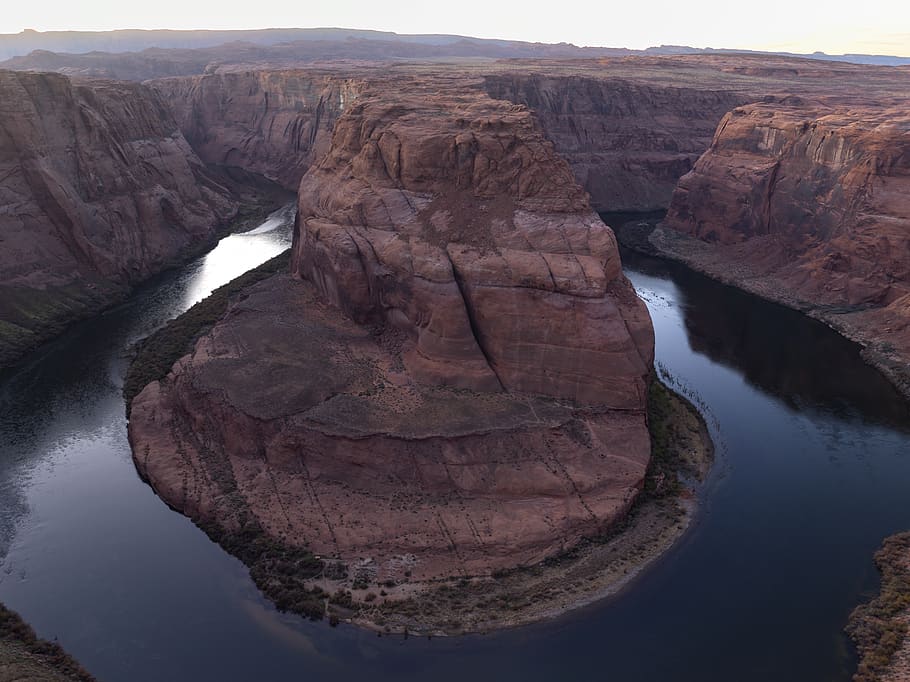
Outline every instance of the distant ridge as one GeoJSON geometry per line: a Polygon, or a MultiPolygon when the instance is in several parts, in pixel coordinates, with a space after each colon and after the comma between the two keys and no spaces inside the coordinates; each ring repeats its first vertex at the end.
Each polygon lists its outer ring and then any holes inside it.
{"type": "Polygon", "coordinates": [[[910,65],[910,56],[850,54],[830,55],[820,52],[808,54],[663,45],[640,50],[610,47],[580,47],[566,43],[552,44],[440,34],[404,34],[382,31],[324,27],[320,28],[284,28],[245,30],[155,30],[129,29],[110,31],[55,31],[41,32],[28,29],[16,34],[0,34],[0,59],[28,56],[35,51],[54,53],[60,58],[93,52],[116,53],[135,53],[152,48],[192,50],[219,47],[231,43],[243,43],[250,46],[267,47],[290,43],[340,43],[353,40],[382,44],[389,53],[388,46],[397,44],[403,48],[401,58],[420,57],[470,56],[500,58],[583,58],[640,54],[673,55],[712,53],[767,54],[874,65],[910,65]]]}

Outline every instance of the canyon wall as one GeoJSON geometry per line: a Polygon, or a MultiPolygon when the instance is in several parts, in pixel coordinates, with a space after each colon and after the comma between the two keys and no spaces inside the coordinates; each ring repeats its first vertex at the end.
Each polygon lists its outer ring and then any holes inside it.
{"type": "Polygon", "coordinates": [[[204,162],[221,166],[233,166],[262,175],[293,191],[297,190],[301,178],[309,166],[328,150],[334,125],[347,104],[356,99],[360,81],[340,75],[298,70],[269,70],[265,71],[232,72],[151,81],[147,83],[169,103],[182,132],[204,162]]]}
{"type": "Polygon", "coordinates": [[[618,78],[599,78],[569,75],[513,74],[497,74],[484,77],[484,87],[491,97],[523,104],[532,109],[558,152],[568,160],[579,182],[591,195],[594,209],[604,212],[654,211],[667,208],[678,179],[688,172],[698,158],[709,146],[718,121],[734,107],[748,101],[742,93],[726,90],[676,86],[669,77],[667,85],[651,85],[618,78]]]}
{"type": "Polygon", "coordinates": [[[460,99],[439,94],[446,89],[426,86],[411,96],[400,95],[390,102],[374,95],[355,104],[336,126],[332,150],[303,178],[299,199],[299,228],[293,256],[293,271],[315,283],[324,296],[360,322],[380,320],[393,324],[414,339],[414,349],[404,353],[412,371],[436,383],[450,381],[468,388],[517,390],[641,408],[644,387],[640,379],[651,361],[650,319],[622,274],[615,239],[588,205],[588,198],[526,108],[471,93],[460,99]]]}
{"type": "Polygon", "coordinates": [[[223,187],[212,180],[180,132],[166,105],[154,92],[138,84],[100,81],[77,82],[56,74],[31,74],[0,71],[0,363],[5,363],[54,333],[58,333],[67,322],[110,304],[134,284],[179,261],[211,241],[217,227],[235,214],[238,206],[223,187]]]}
{"type": "MultiPolygon", "coordinates": [[[[669,84],[645,84],[619,78],[589,76],[494,73],[478,77],[453,78],[440,86],[446,88],[481,90],[493,98],[524,105],[535,113],[547,137],[553,142],[558,153],[567,159],[580,184],[590,193],[595,211],[646,211],[666,209],[676,183],[708,147],[718,121],[732,108],[748,100],[745,94],[708,87],[686,88],[669,84]]],[[[387,77],[373,69],[328,71],[317,69],[307,70],[224,71],[195,77],[164,79],[149,82],[171,105],[183,133],[206,163],[237,166],[265,175],[290,189],[296,189],[302,174],[327,151],[335,121],[368,83],[388,82],[387,77]]],[[[407,80],[401,73],[389,80],[407,80]]]]}
{"type": "Polygon", "coordinates": [[[664,227],[696,239],[697,243],[664,240],[665,248],[683,254],[694,266],[820,317],[868,346],[882,363],[907,366],[910,356],[910,118],[904,105],[880,106],[813,102],[792,98],[776,99],[737,108],[722,119],[710,149],[678,184],[664,227]]]}
{"type": "Polygon", "coordinates": [[[164,499],[205,527],[240,533],[259,528],[277,543],[310,550],[347,566],[349,573],[397,585],[390,594],[409,594],[411,581],[488,573],[551,556],[609,528],[626,514],[642,485],[651,451],[644,406],[653,357],[653,333],[646,308],[622,273],[614,235],[597,217],[566,162],[559,157],[529,110],[468,88],[444,89],[437,83],[406,82],[363,90],[335,125],[331,148],[302,179],[290,275],[275,275],[250,289],[165,377],[148,385],[132,402],[130,437],[137,467],[164,499]]]}

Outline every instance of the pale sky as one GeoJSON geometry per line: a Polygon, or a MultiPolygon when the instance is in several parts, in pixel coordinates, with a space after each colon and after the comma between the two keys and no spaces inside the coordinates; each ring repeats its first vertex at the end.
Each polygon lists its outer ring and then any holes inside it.
{"type": "Polygon", "coordinates": [[[570,42],[575,44],[637,48],[665,44],[769,50],[874,53],[910,56],[910,0],[751,0],[720,2],[713,0],[622,0],[559,0],[542,4],[509,0],[450,0],[446,2],[393,0],[244,0],[7,0],[0,15],[0,33],[16,33],[27,27],[39,30],[105,30],[123,28],[223,29],[332,26],[394,31],[400,33],[443,33],[544,42],[570,42]]]}

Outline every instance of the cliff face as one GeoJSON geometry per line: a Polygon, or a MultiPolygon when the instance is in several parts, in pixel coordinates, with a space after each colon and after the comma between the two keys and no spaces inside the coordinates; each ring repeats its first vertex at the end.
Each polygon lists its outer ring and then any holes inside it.
{"type": "MultiPolygon", "coordinates": [[[[745,94],[710,87],[682,88],[667,83],[645,84],[619,78],[505,73],[460,80],[454,87],[485,92],[492,98],[524,105],[532,110],[559,154],[567,159],[579,183],[590,193],[596,211],[647,211],[667,208],[674,186],[709,145],[718,120],[732,108],[747,101],[745,94]]],[[[368,83],[387,82],[375,69],[364,69],[359,72],[283,70],[215,73],[197,77],[165,79],[149,82],[172,106],[183,133],[206,163],[238,166],[259,173],[295,190],[304,172],[327,152],[334,124],[368,83]]]]}
{"type": "Polygon", "coordinates": [[[7,360],[61,328],[66,322],[112,302],[131,285],[164,268],[210,240],[218,226],[238,210],[223,188],[209,178],[160,98],[142,85],[98,81],[77,83],[59,75],[0,72],[0,284],[0,362],[7,360]]]}
{"type": "Polygon", "coordinates": [[[614,523],[626,513],[642,484],[651,449],[645,415],[645,384],[653,359],[653,334],[646,310],[621,272],[613,233],[594,214],[566,163],[557,156],[528,109],[469,91],[444,97],[438,85],[407,82],[396,88],[366,89],[337,122],[330,151],[302,178],[292,268],[296,280],[284,274],[255,285],[162,381],[151,383],[132,403],[130,434],[136,464],[162,497],[198,521],[237,531],[253,522],[278,542],[311,548],[375,579],[401,581],[481,574],[545,558],[614,523]]]}
{"type": "Polygon", "coordinates": [[[526,108],[478,96],[448,99],[428,92],[388,102],[377,96],[358,101],[336,127],[332,151],[306,175],[300,187],[299,222],[293,265],[295,273],[315,283],[325,297],[360,322],[386,322],[404,331],[413,342],[403,353],[411,372],[434,383],[449,383],[479,390],[520,390],[621,407],[642,407],[642,377],[650,366],[653,340],[648,315],[622,274],[615,239],[589,207],[586,196],[526,108]]]}
{"type": "Polygon", "coordinates": [[[336,75],[320,75],[318,71],[278,70],[211,74],[202,76],[156,80],[148,83],[169,103],[182,132],[205,163],[239,167],[262,175],[291,190],[296,190],[305,171],[328,150],[335,122],[348,104],[355,99],[359,88],[359,81],[336,75]]]}
{"type": "Polygon", "coordinates": [[[731,109],[747,101],[742,93],[729,90],[637,83],[624,79],[571,76],[520,75],[503,74],[484,77],[484,87],[491,97],[523,104],[532,109],[558,152],[567,159],[578,180],[591,195],[594,208],[600,211],[650,211],[666,208],[679,178],[688,172],[701,154],[708,148],[718,121],[731,109]]]}
{"type": "Polygon", "coordinates": [[[906,364],[910,357],[910,121],[905,107],[821,106],[790,98],[740,107],[723,118],[710,149],[679,183],[664,226],[710,244],[688,259],[701,269],[723,271],[728,279],[821,316],[856,339],[877,347],[883,354],[906,364]]]}

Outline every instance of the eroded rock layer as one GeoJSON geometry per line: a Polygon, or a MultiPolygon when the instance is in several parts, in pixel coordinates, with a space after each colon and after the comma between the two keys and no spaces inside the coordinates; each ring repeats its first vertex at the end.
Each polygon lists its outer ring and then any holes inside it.
{"type": "Polygon", "coordinates": [[[689,244],[666,245],[682,253],[695,266],[826,319],[851,337],[868,344],[886,368],[896,371],[910,363],[910,118],[904,105],[851,107],[788,98],[736,108],[721,121],[711,148],[679,183],[664,226],[712,245],[693,250],[689,244]]]}
{"type": "Polygon", "coordinates": [[[734,107],[747,101],[746,95],[735,90],[723,90],[706,87],[698,88],[694,79],[684,86],[673,84],[668,76],[666,84],[645,84],[610,76],[610,70],[604,69],[604,76],[498,74],[485,77],[484,86],[491,96],[527,105],[533,110],[561,156],[568,160],[578,180],[591,195],[594,207],[600,211],[652,211],[666,208],[679,178],[688,172],[701,154],[708,148],[718,121],[734,107]]]}
{"type": "Polygon", "coordinates": [[[303,177],[291,276],[281,274],[253,287],[162,381],[151,383],[132,403],[130,434],[137,466],[164,499],[199,522],[237,530],[252,521],[275,539],[369,569],[380,580],[481,574],[545,558],[609,527],[626,513],[642,484],[651,450],[645,415],[646,383],[653,357],[653,335],[647,311],[622,274],[613,233],[592,213],[587,197],[527,109],[474,92],[442,97],[439,87],[404,83],[397,91],[365,89],[337,122],[330,151],[303,177]]]}
{"type": "Polygon", "coordinates": [[[387,323],[402,331],[408,339],[402,353],[409,372],[424,381],[480,390],[516,390],[634,409],[643,405],[643,377],[650,365],[653,341],[648,314],[622,274],[615,238],[589,207],[587,197],[527,109],[471,93],[461,98],[436,96],[433,87],[391,101],[365,93],[337,124],[332,151],[305,176],[300,189],[298,226],[292,267],[297,274],[315,283],[326,298],[362,323],[387,323]]]}
{"type": "Polygon", "coordinates": [[[236,213],[237,205],[224,188],[210,178],[159,97],[142,85],[101,81],[74,82],[55,74],[31,74],[0,71],[0,364],[61,329],[64,323],[111,303],[129,287],[209,243],[218,226],[236,213]]]}
{"type": "MultiPolygon", "coordinates": [[[[718,89],[718,82],[679,88],[668,76],[665,83],[639,83],[619,77],[610,69],[584,77],[561,73],[558,63],[553,65],[551,75],[520,73],[494,73],[468,78],[452,78],[453,87],[488,93],[493,98],[524,105],[532,109],[559,154],[568,160],[579,183],[589,192],[598,211],[646,211],[666,208],[677,181],[707,148],[718,120],[733,107],[749,100],[743,92],[718,89]]],[[[225,69],[201,76],[155,80],[148,83],[170,102],[182,131],[205,163],[238,166],[264,175],[294,190],[303,174],[327,152],[335,121],[369,84],[396,88],[402,74],[390,77],[373,66],[358,68],[335,68],[243,70],[225,69]]],[[[430,76],[437,79],[454,69],[438,68],[430,76]]]]}
{"type": "Polygon", "coordinates": [[[270,70],[219,73],[186,78],[161,79],[148,83],[169,102],[179,126],[195,150],[206,163],[237,167],[265,176],[291,190],[296,190],[305,171],[329,149],[333,126],[347,103],[355,98],[359,88],[359,80],[336,73],[321,73],[317,70],[270,70]]]}

